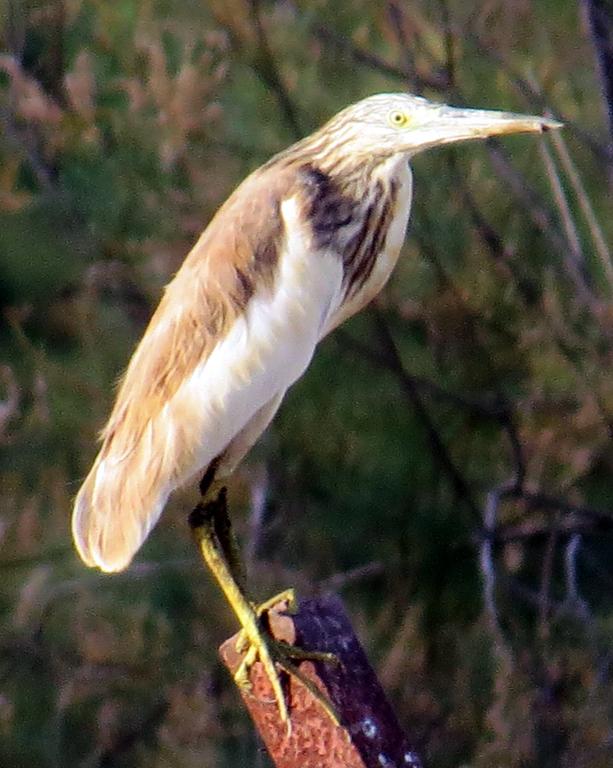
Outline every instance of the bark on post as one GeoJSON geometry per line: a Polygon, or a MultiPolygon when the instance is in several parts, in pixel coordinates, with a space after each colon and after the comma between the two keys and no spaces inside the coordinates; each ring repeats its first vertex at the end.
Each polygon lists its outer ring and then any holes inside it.
{"type": "MultiPolygon", "coordinates": [[[[306,650],[328,651],[335,654],[340,661],[338,665],[307,661],[301,663],[300,668],[322,691],[334,705],[340,717],[341,724],[336,726],[306,688],[296,679],[286,681],[291,720],[291,732],[279,721],[277,706],[268,682],[257,662],[251,672],[252,690],[241,695],[277,768],[413,768],[423,768],[423,763],[401,728],[376,676],[353,630],[340,600],[332,595],[317,599],[303,601],[297,614],[290,616],[271,611],[270,622],[273,635],[306,650]]],[[[231,638],[220,647],[221,657],[230,671],[234,671],[241,660],[235,649],[236,638],[231,638]]]]}

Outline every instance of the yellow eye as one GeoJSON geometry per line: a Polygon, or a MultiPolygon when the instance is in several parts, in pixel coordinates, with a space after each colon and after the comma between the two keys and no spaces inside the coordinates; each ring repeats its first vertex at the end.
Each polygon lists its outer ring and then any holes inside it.
{"type": "Polygon", "coordinates": [[[390,124],[394,127],[399,128],[405,127],[409,121],[409,117],[406,113],[399,110],[395,110],[390,113],[388,119],[390,124]]]}

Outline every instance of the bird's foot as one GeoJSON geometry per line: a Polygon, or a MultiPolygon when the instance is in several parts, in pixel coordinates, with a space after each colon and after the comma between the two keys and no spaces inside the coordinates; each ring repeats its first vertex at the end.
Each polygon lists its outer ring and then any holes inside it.
{"type": "Polygon", "coordinates": [[[289,614],[296,609],[296,598],[293,590],[287,590],[257,606],[247,598],[244,574],[227,513],[226,489],[222,486],[218,491],[204,476],[201,486],[203,494],[213,494],[209,501],[205,497],[194,509],[190,515],[189,522],[196,543],[204,560],[216,578],[242,627],[237,640],[237,650],[244,655],[234,675],[237,685],[245,691],[251,688],[249,673],[256,661],[260,662],[270,683],[282,722],[286,723],[289,733],[290,725],[288,706],[281,681],[281,673],[286,673],[300,681],[321,705],[335,723],[339,722],[333,706],[314,684],[302,673],[297,664],[304,660],[331,662],[338,661],[333,654],[306,651],[274,638],[270,629],[269,613],[272,608],[283,606],[289,614]]]}
{"type": "Polygon", "coordinates": [[[265,673],[271,685],[281,720],[287,724],[288,733],[290,729],[290,721],[287,701],[280,676],[285,673],[296,679],[305,686],[335,724],[339,724],[339,718],[332,704],[313,682],[300,670],[298,664],[304,660],[338,664],[338,658],[332,653],[305,650],[281,640],[275,639],[268,628],[268,613],[274,606],[287,605],[285,612],[291,613],[297,607],[294,590],[287,590],[261,604],[253,607],[255,621],[244,624],[236,642],[236,650],[244,655],[234,674],[234,680],[241,690],[248,691],[252,688],[249,676],[251,669],[257,660],[262,664],[265,673]]]}

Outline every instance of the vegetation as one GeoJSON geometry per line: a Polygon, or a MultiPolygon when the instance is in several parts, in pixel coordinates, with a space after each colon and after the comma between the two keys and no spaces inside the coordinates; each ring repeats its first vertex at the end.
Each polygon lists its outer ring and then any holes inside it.
{"type": "Polygon", "coordinates": [[[196,497],[194,487],[176,495],[133,567],[112,578],[85,570],[72,549],[68,524],[72,498],[96,451],[96,436],[110,408],[114,385],[165,284],[219,204],[249,171],[348,103],[376,91],[410,90],[444,102],[556,115],[567,124],[560,136],[517,137],[432,152],[414,159],[415,203],[401,264],[377,304],[325,340],[305,378],[293,388],[273,426],[234,479],[230,498],[257,595],[295,584],[303,595],[331,587],[342,591],[358,631],[402,720],[433,768],[555,768],[613,765],[613,537],[611,319],[610,203],[613,181],[607,74],[598,64],[602,44],[588,20],[601,3],[564,0],[493,2],[370,0],[208,0],[4,0],[0,36],[0,669],[0,765],[14,767],[267,766],[231,681],[216,659],[216,648],[236,627],[190,544],[185,518],[196,497]]]}

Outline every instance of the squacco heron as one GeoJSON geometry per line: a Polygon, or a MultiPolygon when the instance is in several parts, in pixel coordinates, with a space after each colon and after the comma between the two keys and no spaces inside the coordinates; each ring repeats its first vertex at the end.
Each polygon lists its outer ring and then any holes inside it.
{"type": "Polygon", "coordinates": [[[373,95],[343,110],[316,132],[277,155],[251,174],[219,209],[168,286],[126,370],[95,462],[76,498],[72,528],[77,550],[86,564],[110,573],[126,568],[159,517],[171,492],[198,472],[204,473],[201,485],[202,499],[191,519],[202,554],[225,593],[240,622],[244,662],[236,676],[240,685],[247,685],[247,668],[259,659],[271,682],[282,721],[289,718],[279,676],[279,667],[296,671],[292,661],[298,650],[279,647],[266,631],[262,611],[248,597],[226,515],[225,481],[271,421],[289,387],[304,373],[321,338],[362,308],[382,289],[396,264],[404,238],[411,205],[412,179],[409,162],[420,151],[453,142],[521,132],[540,132],[561,125],[545,118],[501,112],[454,108],[402,93],[373,95]]]}

